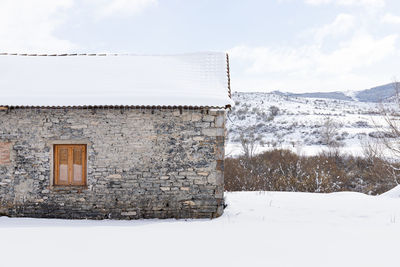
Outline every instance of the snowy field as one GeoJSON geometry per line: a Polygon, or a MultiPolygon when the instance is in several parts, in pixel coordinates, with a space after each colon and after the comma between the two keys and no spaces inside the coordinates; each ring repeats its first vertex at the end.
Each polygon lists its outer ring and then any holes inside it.
{"type": "Polygon", "coordinates": [[[223,216],[213,220],[149,220],[127,221],[80,221],[10,218],[0,217],[0,244],[1,266],[230,266],[304,266],[308,267],[347,266],[375,267],[380,266],[398,266],[399,259],[398,255],[400,238],[400,195],[398,191],[377,197],[348,192],[327,194],[274,192],[248,192],[226,193],[228,206],[223,216]]]}

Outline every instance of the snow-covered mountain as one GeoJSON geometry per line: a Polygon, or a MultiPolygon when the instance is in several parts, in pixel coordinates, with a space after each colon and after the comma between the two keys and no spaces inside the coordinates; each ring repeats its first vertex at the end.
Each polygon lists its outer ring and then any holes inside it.
{"type": "MultiPolygon", "coordinates": [[[[241,154],[240,135],[252,134],[259,139],[258,151],[276,148],[289,148],[298,153],[312,155],[318,153],[327,148],[327,142],[325,134],[327,130],[332,130],[332,140],[343,152],[355,155],[361,155],[366,144],[380,134],[382,129],[386,124],[380,112],[382,104],[377,99],[382,98],[391,98],[394,94],[393,86],[387,85],[351,94],[342,92],[326,93],[294,94],[275,92],[270,93],[242,92],[235,92],[232,96],[236,104],[228,115],[228,135],[227,156],[241,154]]],[[[395,108],[395,103],[385,103],[385,107],[395,108]]]]}
{"type": "Polygon", "coordinates": [[[339,91],[329,92],[324,92],[302,93],[288,93],[277,91],[272,92],[277,95],[297,97],[314,98],[319,98],[332,99],[353,101],[368,102],[372,102],[377,103],[384,102],[391,99],[396,94],[396,83],[392,83],[380,86],[379,86],[364,90],[358,91],[351,91],[343,92],[339,91]]]}

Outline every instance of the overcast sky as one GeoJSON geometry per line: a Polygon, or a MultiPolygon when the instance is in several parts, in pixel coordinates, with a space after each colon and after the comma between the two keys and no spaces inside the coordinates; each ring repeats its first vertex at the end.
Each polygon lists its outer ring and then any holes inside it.
{"type": "Polygon", "coordinates": [[[125,52],[143,54],[164,54],[203,51],[226,51],[230,54],[232,87],[237,91],[267,91],[278,90],[298,92],[307,91],[352,90],[364,89],[391,82],[396,77],[400,78],[400,0],[80,0],[0,0],[0,51],[9,52],[125,52]]]}

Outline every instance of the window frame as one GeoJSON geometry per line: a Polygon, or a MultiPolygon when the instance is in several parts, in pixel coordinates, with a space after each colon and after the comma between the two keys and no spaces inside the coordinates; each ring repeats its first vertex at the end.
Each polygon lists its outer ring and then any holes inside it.
{"type": "Polygon", "coordinates": [[[53,174],[52,185],[56,187],[83,187],[87,186],[87,144],[53,144],[53,174]],[[59,180],[59,151],[61,148],[68,149],[68,183],[61,183],[59,180]],[[81,155],[82,163],[82,180],[78,183],[74,182],[73,175],[73,148],[78,148],[82,150],[82,157],[81,155]]]}

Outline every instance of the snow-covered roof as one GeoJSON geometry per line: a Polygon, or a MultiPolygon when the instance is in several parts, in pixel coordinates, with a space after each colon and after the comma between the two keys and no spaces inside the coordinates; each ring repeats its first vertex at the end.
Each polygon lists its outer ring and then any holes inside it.
{"type": "Polygon", "coordinates": [[[94,54],[62,54],[54,55],[0,54],[0,106],[38,106],[42,107],[57,106],[178,106],[201,107],[214,107],[223,108],[233,104],[230,97],[228,56],[224,53],[207,52],[200,53],[173,55],[150,55],[94,54]]]}

